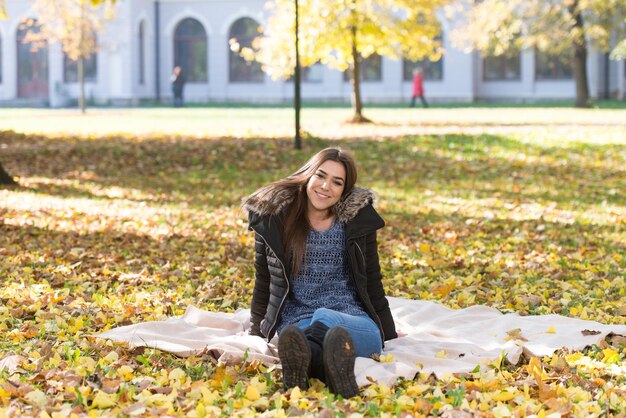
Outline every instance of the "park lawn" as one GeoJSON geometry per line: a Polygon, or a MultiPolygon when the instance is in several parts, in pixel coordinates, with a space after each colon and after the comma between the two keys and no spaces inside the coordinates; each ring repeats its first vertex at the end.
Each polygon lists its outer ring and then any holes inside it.
{"type": "MultiPolygon", "coordinates": [[[[329,139],[347,138],[386,138],[404,135],[432,133],[518,133],[522,130],[563,132],[555,137],[560,141],[604,142],[613,141],[620,142],[623,138],[621,131],[625,125],[626,109],[594,109],[588,110],[560,108],[484,108],[422,109],[377,107],[364,109],[364,114],[377,124],[347,125],[343,122],[351,117],[352,109],[344,107],[329,108],[303,108],[302,113],[302,129],[312,136],[329,139]],[[599,131],[620,131],[616,139],[609,135],[588,135],[599,131]]],[[[110,135],[153,136],[168,135],[187,138],[284,138],[293,136],[294,124],[293,110],[285,107],[219,107],[178,109],[158,108],[109,108],[89,109],[85,116],[72,109],[3,109],[0,113],[0,130],[12,130],[20,133],[50,135],[78,135],[94,138],[110,135]]]]}
{"type": "Polygon", "coordinates": [[[626,112],[617,110],[525,109],[371,109],[368,113],[378,124],[357,127],[341,124],[349,115],[349,109],[314,109],[304,114],[305,150],[291,150],[291,113],[286,109],[191,109],[93,110],[83,119],[71,111],[9,110],[0,118],[0,162],[20,181],[21,188],[0,190],[0,302],[0,415],[186,415],[361,415],[443,414],[450,410],[499,416],[615,415],[626,412],[626,344],[619,337],[581,352],[560,352],[541,360],[544,374],[532,373],[526,362],[512,365],[496,361],[465,376],[450,376],[437,380],[423,374],[390,387],[374,384],[352,400],[335,400],[321,384],[305,392],[282,392],[279,371],[256,364],[218,365],[207,355],[184,359],[153,349],[136,349],[88,337],[109,328],[182,314],[189,305],[219,312],[249,307],[253,277],[253,239],[239,205],[241,198],[264,183],[291,173],[313,152],[333,144],[353,151],[361,169],[359,183],[379,193],[377,206],[388,225],[379,235],[382,268],[388,295],[433,300],[455,309],[480,304],[523,314],[556,314],[626,325],[626,112]]]}

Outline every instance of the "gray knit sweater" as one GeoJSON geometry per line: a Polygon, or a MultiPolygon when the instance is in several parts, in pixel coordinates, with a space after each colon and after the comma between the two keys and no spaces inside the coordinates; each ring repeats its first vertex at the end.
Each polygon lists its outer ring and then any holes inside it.
{"type": "Polygon", "coordinates": [[[358,300],[354,286],[352,282],[346,258],[344,225],[336,218],[333,224],[328,230],[321,232],[310,230],[306,240],[305,260],[298,274],[292,281],[292,290],[286,300],[278,329],[279,333],[287,324],[294,324],[305,318],[312,317],[314,312],[320,308],[326,308],[347,314],[358,316],[366,316],[367,314],[358,300]]]}

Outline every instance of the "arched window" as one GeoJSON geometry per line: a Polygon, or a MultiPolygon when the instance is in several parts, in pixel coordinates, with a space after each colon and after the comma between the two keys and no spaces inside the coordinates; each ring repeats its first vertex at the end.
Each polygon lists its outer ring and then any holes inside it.
{"type": "Polygon", "coordinates": [[[139,25],[138,32],[138,76],[138,80],[140,85],[145,85],[145,21],[141,21],[139,25]]]}
{"type": "Polygon", "coordinates": [[[259,24],[254,20],[250,18],[240,18],[231,25],[229,33],[229,78],[230,82],[256,83],[262,83],[264,80],[264,75],[261,69],[261,64],[255,61],[247,61],[238,53],[245,48],[252,48],[252,44],[254,39],[259,36],[259,24]]]}
{"type": "Polygon", "coordinates": [[[27,38],[28,33],[40,33],[40,28],[35,20],[29,19],[18,26],[16,37],[17,69],[17,77],[18,97],[39,98],[47,98],[49,90],[48,81],[48,55],[47,42],[43,41],[32,41],[27,38]]]}
{"type": "Polygon", "coordinates": [[[207,37],[205,29],[199,21],[191,18],[186,18],[177,25],[174,36],[174,66],[179,66],[182,68],[186,81],[195,82],[208,82],[208,60],[207,37]]]}

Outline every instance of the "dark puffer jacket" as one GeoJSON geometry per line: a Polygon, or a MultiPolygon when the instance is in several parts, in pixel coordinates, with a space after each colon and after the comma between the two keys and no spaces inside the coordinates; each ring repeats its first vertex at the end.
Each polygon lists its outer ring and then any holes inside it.
{"type": "MultiPolygon", "coordinates": [[[[271,340],[275,333],[284,303],[290,291],[290,283],[287,261],[282,240],[283,222],[283,211],[293,200],[294,196],[278,193],[268,197],[273,202],[254,201],[248,200],[245,207],[249,212],[249,229],[255,231],[255,261],[256,277],[251,306],[251,333],[271,340]]],[[[369,190],[355,186],[336,206],[337,217],[345,226],[346,246],[351,274],[358,296],[370,317],[378,324],[384,342],[397,337],[395,326],[383,288],[377,246],[376,231],[384,226],[384,222],[372,206],[375,195],[369,190]]]]}

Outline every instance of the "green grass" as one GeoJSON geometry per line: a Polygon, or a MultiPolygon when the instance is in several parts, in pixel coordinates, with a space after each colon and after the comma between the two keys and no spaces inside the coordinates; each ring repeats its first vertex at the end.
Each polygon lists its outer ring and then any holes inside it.
{"type": "MultiPolygon", "coordinates": [[[[480,100],[473,102],[450,102],[434,100],[430,100],[428,105],[432,108],[441,108],[446,109],[457,108],[574,108],[574,100],[568,101],[544,100],[528,102],[519,102],[490,100],[480,100]]],[[[284,102],[272,103],[260,102],[256,103],[232,101],[224,102],[215,101],[202,103],[192,102],[185,103],[188,108],[268,108],[272,109],[281,108],[293,108],[293,100],[288,100],[284,102]]],[[[326,102],[303,100],[302,108],[320,108],[324,109],[343,108],[350,108],[351,104],[347,101],[342,102],[334,101],[326,102]]],[[[626,109],[626,100],[592,100],[592,109],[626,109]]],[[[393,103],[369,102],[364,102],[365,108],[406,108],[408,103],[399,102],[393,103]]],[[[171,103],[151,101],[143,101],[139,107],[144,108],[171,108],[171,103]]],[[[96,105],[95,108],[105,108],[110,106],[96,105]]]]}
{"type": "MultiPolygon", "coordinates": [[[[610,141],[613,136],[618,143],[621,137],[619,131],[624,128],[626,111],[619,109],[598,109],[586,110],[566,108],[488,108],[420,109],[378,107],[365,109],[365,115],[376,123],[357,126],[344,123],[353,115],[350,108],[307,108],[302,111],[302,129],[312,136],[322,138],[378,138],[453,132],[475,135],[482,133],[494,133],[518,136],[527,130],[534,138],[538,135],[558,137],[560,141],[610,141]],[[549,131],[563,131],[553,136],[549,131]]],[[[288,108],[257,108],[253,107],[225,108],[189,108],[181,109],[159,108],[133,109],[90,109],[85,116],[76,110],[60,109],[4,109],[0,114],[0,130],[48,136],[63,135],[76,135],[97,137],[104,135],[145,136],[164,135],[201,138],[229,137],[234,138],[288,138],[293,136],[294,129],[293,110],[288,108]]]]}

